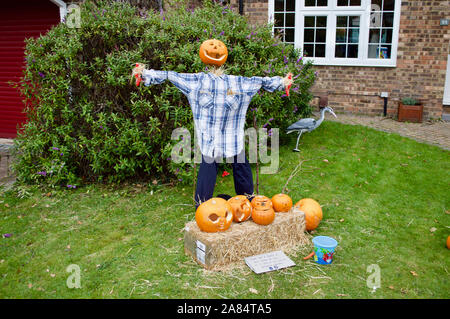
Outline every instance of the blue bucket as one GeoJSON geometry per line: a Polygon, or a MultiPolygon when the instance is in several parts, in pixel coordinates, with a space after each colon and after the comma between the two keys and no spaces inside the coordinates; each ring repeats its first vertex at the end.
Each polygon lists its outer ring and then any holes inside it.
{"type": "Polygon", "coordinates": [[[314,246],[314,253],[315,251],[314,260],[319,264],[331,264],[333,260],[334,252],[335,248],[337,247],[338,243],[335,239],[327,236],[317,236],[312,239],[314,246]]]}

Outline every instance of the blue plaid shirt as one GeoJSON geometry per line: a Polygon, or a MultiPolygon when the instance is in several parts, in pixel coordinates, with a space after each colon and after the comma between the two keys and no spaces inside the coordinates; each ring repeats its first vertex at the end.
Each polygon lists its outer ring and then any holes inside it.
{"type": "Polygon", "coordinates": [[[253,96],[262,88],[270,92],[283,89],[284,87],[281,77],[247,77],[228,75],[217,76],[210,73],[179,73],[172,71],[166,71],[144,70],[142,76],[145,85],[162,84],[166,79],[172,83],[187,97],[192,110],[197,134],[199,138],[199,146],[202,154],[211,157],[231,157],[240,153],[244,146],[244,128],[247,109],[253,96]]]}

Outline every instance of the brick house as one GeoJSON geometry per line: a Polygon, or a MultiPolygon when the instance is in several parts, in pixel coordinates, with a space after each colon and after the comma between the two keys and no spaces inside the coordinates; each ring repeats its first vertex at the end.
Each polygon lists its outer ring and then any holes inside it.
{"type": "Polygon", "coordinates": [[[424,118],[441,118],[448,104],[447,113],[450,113],[450,28],[447,23],[450,16],[450,1],[444,0],[436,1],[416,0],[412,1],[396,0],[231,0],[231,4],[248,17],[249,21],[256,23],[274,23],[274,33],[280,33],[285,42],[291,43],[302,50],[308,59],[312,59],[319,73],[318,80],[313,88],[314,94],[328,94],[329,104],[338,111],[356,113],[378,115],[383,114],[384,100],[380,96],[382,92],[388,92],[387,114],[393,116],[397,114],[398,101],[405,97],[413,97],[424,103],[424,118]]]}

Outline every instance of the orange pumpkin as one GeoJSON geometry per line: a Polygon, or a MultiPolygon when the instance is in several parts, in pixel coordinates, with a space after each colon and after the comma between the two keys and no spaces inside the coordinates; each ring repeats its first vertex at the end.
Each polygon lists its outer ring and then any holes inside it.
{"type": "Polygon", "coordinates": [[[289,195],[285,194],[277,194],[272,197],[271,201],[272,201],[275,212],[287,212],[292,208],[293,204],[292,200],[289,195]]]}
{"type": "Polygon", "coordinates": [[[274,220],[275,216],[275,211],[273,210],[273,206],[272,202],[268,197],[261,195],[256,195],[251,202],[252,208],[252,220],[256,223],[262,225],[267,225],[271,224],[274,220]]]}
{"type": "Polygon", "coordinates": [[[447,239],[446,244],[448,249],[450,249],[450,236],[448,236],[447,239]]]}
{"type": "Polygon", "coordinates": [[[237,195],[237,196],[230,198],[228,201],[232,209],[233,213],[233,220],[236,222],[241,222],[245,221],[250,217],[252,210],[251,204],[250,203],[246,196],[242,195],[237,195]]]}
{"type": "Polygon", "coordinates": [[[223,65],[226,61],[228,56],[228,51],[226,45],[222,41],[215,39],[210,39],[203,42],[200,47],[199,52],[200,58],[202,62],[208,65],[212,65],[219,66],[223,65]]]}
{"type": "Polygon", "coordinates": [[[298,201],[295,205],[295,206],[305,213],[306,230],[312,230],[318,227],[319,224],[323,217],[323,213],[321,207],[319,203],[313,199],[309,198],[305,198],[298,201]]]}
{"type": "Polygon", "coordinates": [[[225,199],[219,198],[212,198],[206,201],[199,205],[196,211],[195,218],[198,226],[202,231],[209,232],[219,232],[227,230],[230,226],[233,220],[233,216],[232,209],[230,205],[225,199]]]}

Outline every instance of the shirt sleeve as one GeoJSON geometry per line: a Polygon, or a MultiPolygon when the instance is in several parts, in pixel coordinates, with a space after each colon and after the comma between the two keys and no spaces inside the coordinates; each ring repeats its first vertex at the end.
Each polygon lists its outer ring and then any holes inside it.
{"type": "Polygon", "coordinates": [[[149,86],[155,84],[160,84],[167,80],[168,80],[178,88],[182,93],[186,95],[190,93],[197,85],[199,77],[199,74],[193,73],[179,73],[172,71],[157,71],[152,69],[150,70],[143,70],[142,76],[145,86],[149,86]]]}
{"type": "Polygon", "coordinates": [[[268,77],[261,77],[255,76],[250,78],[244,78],[245,80],[243,82],[244,90],[253,95],[257,93],[261,88],[267,91],[272,92],[276,90],[280,90],[284,89],[282,78],[280,76],[268,77]]]}

